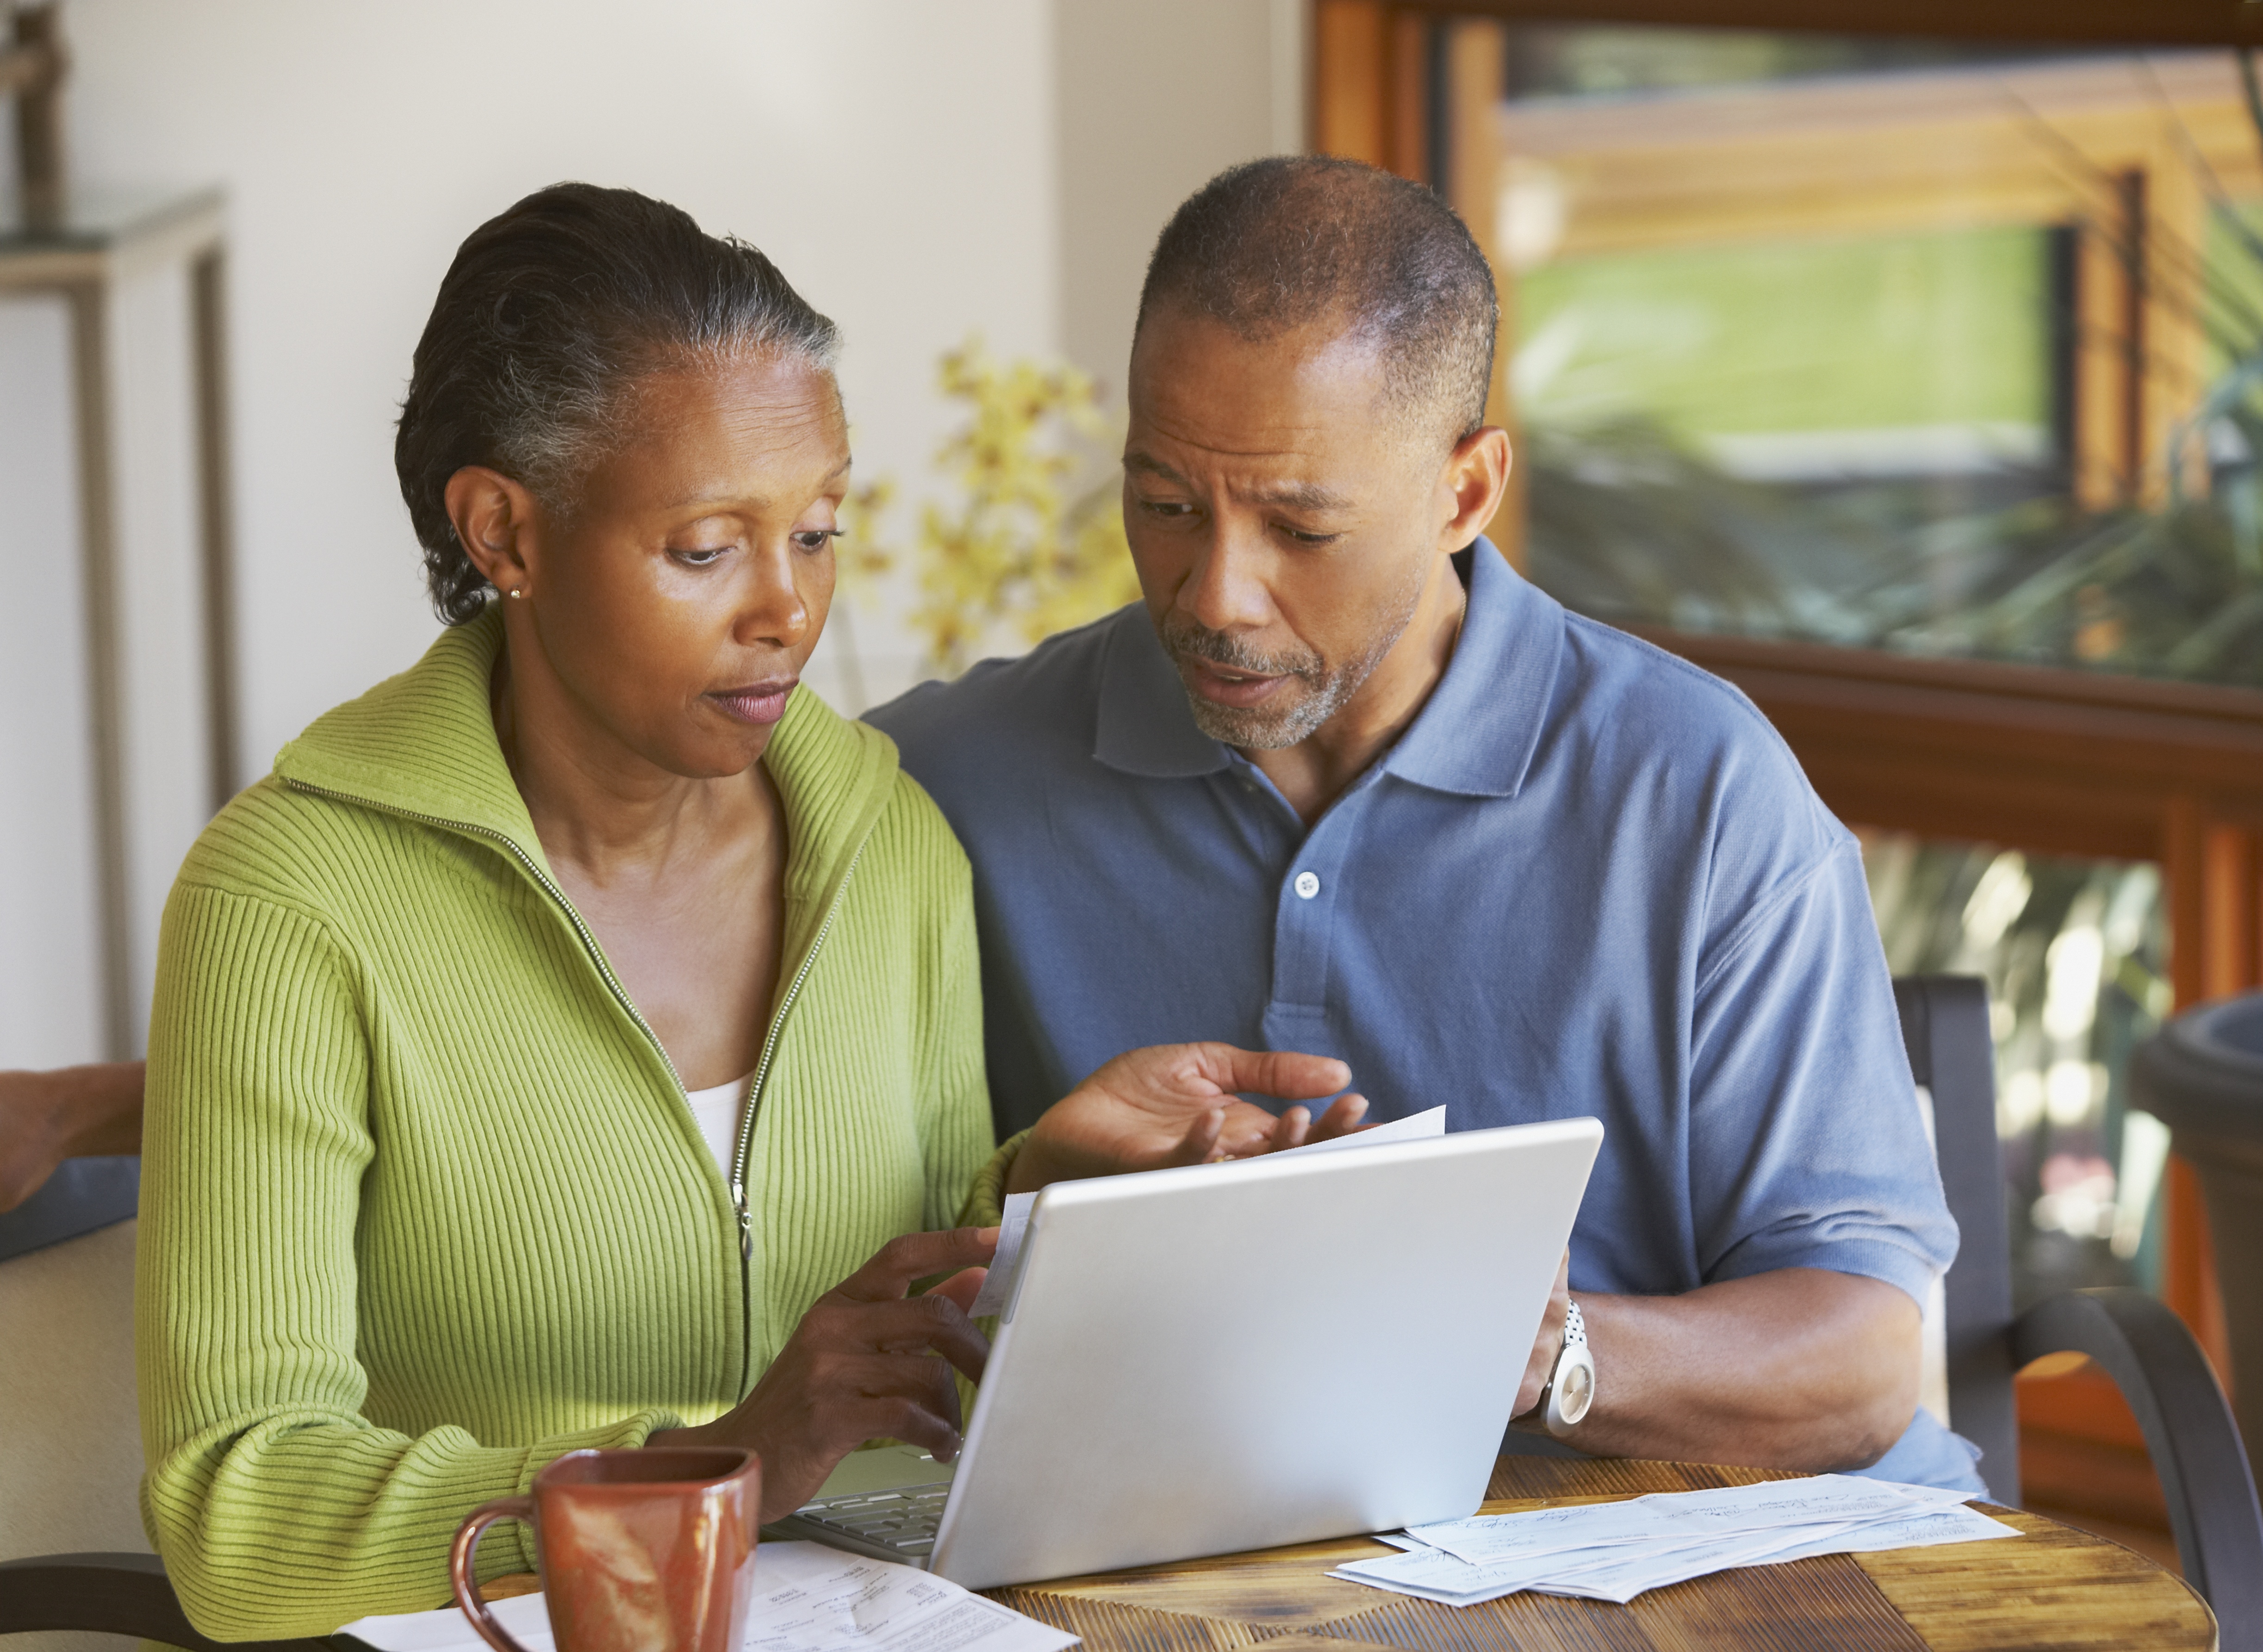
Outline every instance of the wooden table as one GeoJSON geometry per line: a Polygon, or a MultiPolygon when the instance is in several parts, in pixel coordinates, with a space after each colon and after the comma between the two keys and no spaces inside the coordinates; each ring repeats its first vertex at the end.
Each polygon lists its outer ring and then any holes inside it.
{"type": "MultiPolygon", "coordinates": [[[[1877,1652],[1995,1648],[2215,1648],[2213,1614],[2180,1579],[2129,1549],[2035,1515],[1981,1505],[2026,1534],[2021,1539],[1804,1561],[1729,1571],[1645,1594],[1627,1606],[1528,1593],[1458,1609],[1326,1577],[1332,1567],[1392,1552],[1364,1538],[987,1591],[994,1599],[1083,1636],[1088,1652],[1355,1652],[1366,1646],[1426,1652],[1643,1652],[1647,1649],[1852,1648],[1877,1652]]],[[[1502,1458],[1490,1483],[1486,1513],[1788,1477],[1746,1469],[1637,1461],[1532,1458],[1502,1458]]]]}

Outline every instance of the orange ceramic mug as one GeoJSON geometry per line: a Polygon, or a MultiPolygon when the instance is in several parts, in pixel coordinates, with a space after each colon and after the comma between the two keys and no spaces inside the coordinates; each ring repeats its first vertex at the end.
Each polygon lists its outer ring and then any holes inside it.
{"type": "Polygon", "coordinates": [[[753,1453],[734,1448],[664,1447],[638,1450],[580,1450],[560,1457],[536,1475],[531,1497],[499,1499],[476,1509],[457,1533],[450,1560],[456,1603],[495,1652],[527,1652],[496,1620],[474,1581],[474,1556],[481,1534],[495,1521],[516,1519],[533,1526],[542,1587],[558,1652],[738,1652],[745,1630],[760,1509],[760,1461],[753,1453]]]}

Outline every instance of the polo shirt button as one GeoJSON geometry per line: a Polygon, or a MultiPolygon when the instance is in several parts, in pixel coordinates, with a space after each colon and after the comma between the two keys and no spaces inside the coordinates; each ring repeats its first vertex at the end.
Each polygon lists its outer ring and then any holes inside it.
{"type": "Polygon", "coordinates": [[[1320,887],[1320,881],[1316,874],[1308,870],[1298,874],[1291,885],[1298,897],[1309,900],[1317,895],[1320,887]]]}

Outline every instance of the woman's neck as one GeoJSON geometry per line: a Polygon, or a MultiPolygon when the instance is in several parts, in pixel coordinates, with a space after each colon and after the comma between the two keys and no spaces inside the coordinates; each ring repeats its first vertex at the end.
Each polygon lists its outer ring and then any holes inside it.
{"type": "Polygon", "coordinates": [[[654,878],[687,858],[711,859],[719,846],[767,838],[776,829],[777,799],[758,763],[750,773],[703,780],[670,773],[638,754],[594,718],[555,676],[539,667],[515,671],[508,649],[498,658],[491,702],[499,743],[546,855],[554,867],[602,887],[654,878]]]}

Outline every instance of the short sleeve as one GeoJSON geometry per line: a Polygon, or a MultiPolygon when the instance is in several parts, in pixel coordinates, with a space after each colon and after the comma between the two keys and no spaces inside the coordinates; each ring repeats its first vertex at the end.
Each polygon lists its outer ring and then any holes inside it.
{"type": "Polygon", "coordinates": [[[1697,1264],[1708,1281],[1791,1267],[1821,1268],[1883,1280],[1923,1305],[1932,1280],[1954,1260],[1958,1239],[1920,1115],[1855,842],[1837,828],[1822,856],[1756,902],[1703,960],[1695,985],[1691,1049],[1690,1171],[1697,1264]]]}

